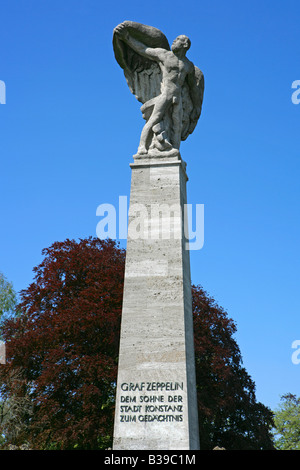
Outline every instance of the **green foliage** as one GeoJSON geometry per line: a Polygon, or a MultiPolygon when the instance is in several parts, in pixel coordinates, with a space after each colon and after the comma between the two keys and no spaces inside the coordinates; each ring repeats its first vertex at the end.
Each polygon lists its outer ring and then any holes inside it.
{"type": "MultiPolygon", "coordinates": [[[[0,274],[0,326],[5,319],[9,318],[13,314],[17,301],[17,297],[13,287],[12,283],[8,282],[5,277],[1,272],[0,274]]],[[[4,416],[7,414],[6,409],[6,404],[3,398],[0,393],[0,422],[4,422],[4,416]]],[[[0,434],[0,447],[4,444],[5,440],[4,436],[0,434]]],[[[2,339],[2,332],[0,329],[0,342],[2,339]]]]}
{"type": "Polygon", "coordinates": [[[281,397],[282,402],[277,410],[275,410],[275,416],[274,420],[275,426],[275,430],[274,434],[275,440],[275,447],[279,450],[300,450],[300,396],[298,399],[296,395],[288,394],[281,397]]]}
{"type": "Polygon", "coordinates": [[[8,282],[5,277],[1,272],[0,275],[0,318],[6,316],[11,313],[14,308],[16,304],[16,294],[13,288],[13,287],[12,283],[8,282]]]}

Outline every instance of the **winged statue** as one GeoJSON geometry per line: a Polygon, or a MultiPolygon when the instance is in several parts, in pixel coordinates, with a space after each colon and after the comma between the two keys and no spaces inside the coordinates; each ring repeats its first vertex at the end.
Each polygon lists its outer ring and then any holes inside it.
{"type": "Polygon", "coordinates": [[[124,72],[125,77],[130,90],[142,104],[141,109],[143,117],[146,121],[141,134],[138,150],[138,156],[168,156],[178,153],[181,141],[185,140],[194,130],[201,113],[204,90],[204,76],[200,69],[185,56],[192,42],[186,35],[179,35],[173,42],[171,48],[165,35],[156,28],[127,20],[115,28],[113,34],[113,47],[116,60],[124,72]]]}

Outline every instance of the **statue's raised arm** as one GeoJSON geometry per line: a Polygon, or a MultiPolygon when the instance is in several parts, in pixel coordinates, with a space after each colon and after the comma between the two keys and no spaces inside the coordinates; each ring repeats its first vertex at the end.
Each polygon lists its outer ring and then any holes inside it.
{"type": "Polygon", "coordinates": [[[174,40],[171,50],[167,39],[162,32],[153,27],[129,21],[125,21],[114,29],[113,44],[116,60],[123,69],[130,90],[143,105],[141,109],[146,123],[142,131],[138,153],[139,155],[160,156],[178,154],[181,140],[185,140],[194,130],[201,113],[204,89],[204,78],[202,72],[186,58],[186,53],[190,46],[190,41],[188,37],[183,35],[179,36],[174,40]]]}

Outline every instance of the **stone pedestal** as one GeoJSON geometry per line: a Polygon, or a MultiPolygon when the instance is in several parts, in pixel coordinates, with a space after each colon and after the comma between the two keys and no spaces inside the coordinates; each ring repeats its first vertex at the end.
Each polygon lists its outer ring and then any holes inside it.
{"type": "Polygon", "coordinates": [[[184,164],[179,153],[174,156],[159,158],[136,157],[131,165],[132,173],[126,262],[119,359],[113,449],[184,450],[199,449],[199,440],[195,374],[191,287],[189,252],[186,248],[186,242],[184,234],[184,206],[187,202],[186,197],[186,186],[187,178],[184,164]]]}

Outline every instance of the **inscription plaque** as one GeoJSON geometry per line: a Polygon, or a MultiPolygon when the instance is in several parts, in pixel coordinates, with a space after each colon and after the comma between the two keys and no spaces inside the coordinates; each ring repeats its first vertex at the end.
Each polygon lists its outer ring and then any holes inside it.
{"type": "Polygon", "coordinates": [[[121,390],[119,408],[119,417],[121,423],[129,423],[133,422],[137,423],[156,422],[160,423],[169,422],[183,422],[183,395],[179,393],[183,390],[183,382],[151,382],[129,383],[124,382],[120,386],[121,390]]]}

